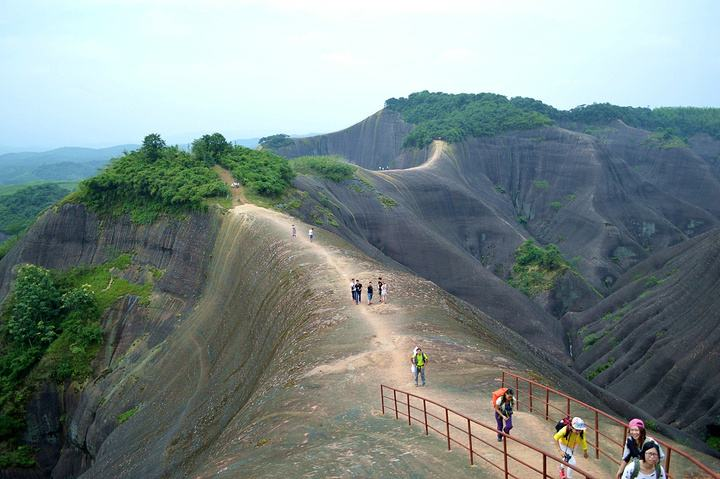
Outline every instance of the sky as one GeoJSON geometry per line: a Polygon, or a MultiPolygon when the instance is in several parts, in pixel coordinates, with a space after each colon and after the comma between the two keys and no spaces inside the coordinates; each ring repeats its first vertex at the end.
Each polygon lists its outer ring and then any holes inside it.
{"type": "Polygon", "coordinates": [[[452,93],[492,92],[505,95],[533,97],[561,109],[601,102],[633,106],[720,106],[720,1],[680,1],[404,0],[44,0],[0,0],[0,149],[40,150],[63,146],[101,147],[140,142],[146,134],[158,132],[171,144],[188,142],[206,133],[221,132],[227,139],[254,138],[279,133],[298,135],[339,131],[382,109],[385,100],[424,90],[452,93]]]}

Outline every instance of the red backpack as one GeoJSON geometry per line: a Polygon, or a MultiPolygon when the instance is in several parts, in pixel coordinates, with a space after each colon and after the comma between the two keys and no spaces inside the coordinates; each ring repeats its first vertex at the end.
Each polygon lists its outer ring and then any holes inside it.
{"type": "Polygon", "coordinates": [[[507,392],[508,388],[502,388],[495,390],[492,394],[492,406],[493,410],[496,407],[497,399],[503,396],[507,392]]]}

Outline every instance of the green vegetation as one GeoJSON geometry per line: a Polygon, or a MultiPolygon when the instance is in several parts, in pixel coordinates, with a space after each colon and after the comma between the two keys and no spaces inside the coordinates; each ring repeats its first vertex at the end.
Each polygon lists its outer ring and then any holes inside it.
{"type": "Polygon", "coordinates": [[[554,210],[558,210],[562,208],[563,206],[562,202],[558,201],[554,201],[550,203],[550,207],[554,209],[554,210]]]}
{"type": "Polygon", "coordinates": [[[219,162],[222,156],[230,151],[232,147],[219,132],[211,135],[204,135],[200,138],[194,141],[193,141],[191,149],[193,156],[207,165],[211,167],[219,162]]]}
{"type": "Polygon", "coordinates": [[[538,189],[541,190],[546,190],[549,188],[549,184],[547,180],[534,180],[533,182],[533,186],[538,189]]]}
{"type": "Polygon", "coordinates": [[[506,192],[506,190],[500,185],[495,185],[494,190],[495,188],[495,191],[501,194],[505,194],[506,192]]]}
{"type": "Polygon", "coordinates": [[[604,337],[605,333],[601,331],[601,332],[592,333],[587,335],[583,336],[583,351],[585,351],[594,345],[598,341],[604,337]]]}
{"type": "MultiPolygon", "coordinates": [[[[610,368],[614,363],[614,359],[610,358],[607,362],[600,365],[592,371],[587,374],[586,376],[589,381],[591,381],[600,374],[604,371],[610,368]]],[[[647,426],[647,420],[646,423],[647,426]]]]}
{"type": "Polygon", "coordinates": [[[396,207],[398,203],[392,198],[382,194],[383,193],[378,193],[378,198],[382,205],[386,208],[391,208],[396,207]]]}
{"type": "MultiPolygon", "coordinates": [[[[19,445],[19,435],[24,428],[26,404],[38,384],[46,380],[84,382],[92,373],[92,363],[102,343],[101,314],[119,299],[128,294],[140,296],[142,302],[148,302],[153,284],[139,285],[130,283],[116,274],[131,265],[131,255],[124,254],[112,261],[99,266],[75,268],[67,272],[53,272],[37,266],[28,264],[20,266],[10,294],[4,303],[0,325],[0,452],[0,464],[19,466],[31,466],[34,462],[32,451],[19,445]]],[[[152,277],[157,277],[163,272],[152,269],[152,277]]]]}
{"type": "Polygon", "coordinates": [[[680,148],[684,148],[688,147],[687,141],[673,133],[673,130],[669,128],[661,128],[650,135],[647,139],[647,145],[654,146],[663,149],[680,148]]]}
{"type": "Polygon", "coordinates": [[[417,126],[405,140],[404,146],[421,148],[428,145],[435,139],[442,139],[449,142],[457,142],[469,137],[478,137],[495,135],[506,131],[536,128],[558,122],[584,124],[583,131],[598,136],[606,135],[609,130],[603,126],[618,119],[631,126],[658,132],[661,148],[673,148],[686,146],[686,138],[697,133],[706,133],[720,140],[720,108],[666,107],[652,109],[648,108],[623,107],[604,103],[579,106],[567,111],[559,110],[532,98],[516,97],[509,99],[501,95],[488,93],[470,94],[452,94],[423,92],[411,93],[407,98],[390,98],[385,103],[386,108],[400,113],[407,122],[417,126]]]}
{"type": "Polygon", "coordinates": [[[533,240],[527,240],[519,246],[515,253],[515,263],[512,269],[511,276],[508,282],[513,287],[532,297],[542,292],[552,289],[557,279],[569,268],[569,264],[564,260],[556,245],[550,244],[545,248],[536,245],[533,240]]]}
{"type": "Polygon", "coordinates": [[[541,103],[531,99],[523,99],[513,102],[501,95],[488,93],[472,94],[458,94],[432,93],[424,91],[400,99],[392,98],[385,102],[386,108],[400,113],[406,121],[417,126],[406,138],[403,146],[421,148],[426,146],[436,139],[441,139],[452,143],[461,141],[467,137],[491,136],[505,131],[535,128],[551,124],[552,120],[545,114],[539,112],[541,103]]]}
{"type": "Polygon", "coordinates": [[[55,184],[48,183],[23,187],[9,194],[0,196],[0,231],[10,235],[16,235],[29,226],[35,219],[39,213],[68,194],[69,190],[55,184]]]}
{"type": "Polygon", "coordinates": [[[318,176],[335,182],[339,182],[353,178],[355,171],[357,167],[344,161],[338,156],[303,156],[290,161],[290,164],[295,173],[300,174],[318,176]]]}
{"type": "Polygon", "coordinates": [[[245,186],[252,192],[265,197],[278,197],[285,192],[293,178],[294,174],[286,159],[267,151],[252,150],[241,146],[234,146],[220,159],[219,163],[226,168],[245,186]]]}
{"type": "Polygon", "coordinates": [[[146,137],[141,149],[128,153],[115,160],[96,177],[83,181],[80,185],[79,192],[68,200],[82,203],[100,214],[115,216],[128,213],[135,223],[152,223],[159,215],[180,214],[193,210],[205,209],[204,198],[227,195],[228,190],[226,186],[205,162],[175,147],[166,147],[159,135],[153,134],[146,137]]]}
{"type": "Polygon", "coordinates": [[[647,288],[652,288],[660,284],[661,282],[656,276],[652,275],[645,278],[644,285],[647,288]]]}
{"type": "Polygon", "coordinates": [[[706,440],[706,444],[710,447],[718,451],[720,451],[720,436],[709,436],[706,440]]]}
{"type": "Polygon", "coordinates": [[[122,424],[127,421],[137,413],[139,409],[139,406],[135,406],[129,410],[123,413],[122,413],[117,416],[117,422],[118,424],[122,424]]]}
{"type": "Polygon", "coordinates": [[[284,146],[292,145],[294,142],[289,135],[285,134],[277,134],[266,137],[259,138],[259,144],[262,148],[273,149],[280,148],[284,146]]]}

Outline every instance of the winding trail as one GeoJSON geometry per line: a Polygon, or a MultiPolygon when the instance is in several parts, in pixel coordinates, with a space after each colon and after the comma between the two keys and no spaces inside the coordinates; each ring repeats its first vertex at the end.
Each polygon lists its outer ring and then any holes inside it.
{"type": "MultiPolygon", "coordinates": [[[[316,229],[316,239],[311,243],[306,234],[309,226],[288,215],[247,203],[233,207],[230,214],[245,215],[268,221],[287,237],[303,255],[315,256],[319,265],[324,265],[328,275],[327,279],[333,286],[332,294],[348,303],[343,310],[351,319],[359,320],[367,326],[371,339],[364,344],[360,352],[333,358],[304,371],[303,379],[325,377],[332,375],[356,377],[359,366],[364,374],[358,380],[367,385],[368,389],[378,391],[380,382],[426,397],[491,426],[493,421],[489,405],[490,389],[469,394],[456,384],[445,384],[441,377],[451,376],[461,382],[474,381],[479,376],[489,378],[490,384],[486,387],[497,387],[496,377],[500,368],[505,368],[513,363],[502,358],[481,356],[472,343],[474,339],[470,336],[461,339],[441,329],[434,330],[411,315],[409,321],[398,321],[404,314],[402,306],[395,303],[396,292],[392,288],[396,285],[390,284],[389,304],[367,305],[365,293],[363,305],[355,306],[351,301],[348,289],[352,277],[376,278],[378,265],[358,264],[355,258],[318,237],[323,235],[323,230],[316,229]],[[428,387],[415,389],[410,370],[410,356],[414,344],[421,344],[430,357],[428,372],[428,387]],[[297,239],[290,239],[290,228],[293,223],[298,227],[297,239]],[[469,362],[457,355],[474,356],[469,362]],[[370,271],[358,271],[370,267],[370,271]]],[[[513,433],[549,452],[553,452],[552,424],[526,412],[516,412],[514,419],[516,428],[513,433]]],[[[607,466],[594,461],[579,459],[579,466],[601,478],[608,475],[607,466]]],[[[538,463],[539,459],[536,454],[516,447],[512,453],[531,463],[538,463]]],[[[490,450],[482,453],[498,464],[502,461],[502,455],[490,450]]],[[[373,405],[374,415],[379,415],[379,404],[373,405]]],[[[489,441],[494,441],[494,433],[486,431],[489,441]]],[[[442,150],[441,146],[436,148],[434,157],[438,157],[442,150]]],[[[233,178],[221,173],[224,180],[233,178]]],[[[440,445],[444,439],[436,437],[440,445]]]]}

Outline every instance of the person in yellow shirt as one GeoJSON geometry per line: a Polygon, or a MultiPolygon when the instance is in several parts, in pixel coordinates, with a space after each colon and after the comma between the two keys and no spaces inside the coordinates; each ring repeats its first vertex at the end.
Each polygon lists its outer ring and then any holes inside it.
{"type": "MultiPolygon", "coordinates": [[[[574,417],[569,425],[562,428],[554,434],[553,438],[556,442],[559,451],[564,462],[575,467],[576,463],[574,455],[574,450],[578,443],[581,445],[585,458],[588,458],[588,447],[584,432],[587,427],[583,420],[578,417],[574,417]]],[[[566,467],[566,476],[568,479],[572,478],[572,470],[566,467]]]]}

